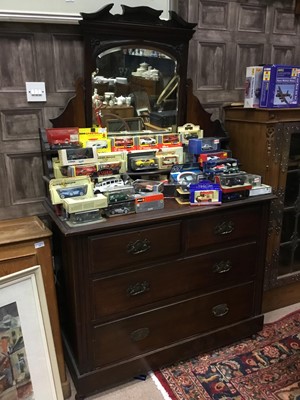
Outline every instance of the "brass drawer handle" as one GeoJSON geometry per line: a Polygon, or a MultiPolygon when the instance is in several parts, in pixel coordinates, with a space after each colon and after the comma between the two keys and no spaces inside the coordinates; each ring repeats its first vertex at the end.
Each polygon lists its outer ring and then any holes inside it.
{"type": "Polygon", "coordinates": [[[127,294],[130,296],[134,296],[142,294],[150,290],[150,286],[149,282],[145,281],[143,282],[138,282],[134,284],[129,286],[127,289],[127,294]]]}
{"type": "Polygon", "coordinates": [[[151,242],[147,239],[140,240],[140,239],[133,242],[128,243],[127,248],[127,252],[134,255],[143,253],[151,249],[151,242]]]}
{"type": "Polygon", "coordinates": [[[224,304],[220,304],[212,308],[212,312],[215,317],[220,317],[224,316],[229,312],[229,308],[227,304],[225,302],[224,304]]]}
{"type": "Polygon", "coordinates": [[[232,233],[235,227],[234,222],[232,221],[224,221],[217,225],[214,229],[214,233],[217,235],[226,235],[232,233]]]}
{"type": "Polygon", "coordinates": [[[231,261],[227,260],[223,260],[213,265],[213,272],[221,274],[227,272],[232,268],[232,264],[231,261]]]}
{"type": "Polygon", "coordinates": [[[141,328],[134,331],[130,333],[130,336],[132,340],[136,342],[145,339],[148,335],[149,337],[150,329],[146,327],[145,328],[141,328]]]}

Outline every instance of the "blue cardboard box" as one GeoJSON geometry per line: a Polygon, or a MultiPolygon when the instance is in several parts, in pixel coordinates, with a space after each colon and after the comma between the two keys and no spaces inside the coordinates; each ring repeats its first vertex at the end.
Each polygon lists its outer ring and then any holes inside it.
{"type": "Polygon", "coordinates": [[[259,107],[264,108],[280,108],[299,107],[299,96],[300,74],[300,67],[296,66],[278,65],[266,65],[263,69],[263,74],[259,107]]]}

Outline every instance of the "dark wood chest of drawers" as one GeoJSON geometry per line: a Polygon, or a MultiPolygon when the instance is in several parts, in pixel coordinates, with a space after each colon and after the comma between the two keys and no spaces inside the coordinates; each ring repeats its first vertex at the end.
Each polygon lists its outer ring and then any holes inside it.
{"type": "Polygon", "coordinates": [[[76,386],[78,399],[167,364],[229,343],[250,335],[259,330],[264,322],[261,312],[266,237],[268,229],[269,205],[273,196],[262,196],[214,207],[199,207],[179,206],[174,200],[166,201],[165,210],[112,218],[103,222],[70,229],[48,209],[53,220],[54,250],[56,265],[57,285],[67,362],[76,386]]]}

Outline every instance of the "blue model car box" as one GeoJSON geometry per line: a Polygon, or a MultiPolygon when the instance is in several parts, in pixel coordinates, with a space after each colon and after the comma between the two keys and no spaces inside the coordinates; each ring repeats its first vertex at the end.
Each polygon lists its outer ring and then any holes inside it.
{"type": "Polygon", "coordinates": [[[299,101],[300,67],[296,66],[278,65],[273,65],[266,65],[263,69],[263,75],[261,87],[260,104],[258,105],[262,108],[280,108],[299,107],[299,101]]]}

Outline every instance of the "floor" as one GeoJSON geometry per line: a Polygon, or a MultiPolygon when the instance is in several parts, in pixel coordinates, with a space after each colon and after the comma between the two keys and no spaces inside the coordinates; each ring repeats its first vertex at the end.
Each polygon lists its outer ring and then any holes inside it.
{"type": "MultiPolygon", "coordinates": [[[[119,386],[115,388],[87,398],[84,400],[168,400],[169,397],[156,379],[154,375],[150,374],[145,381],[135,380],[126,384],[119,386]]],[[[265,323],[269,323],[275,321],[288,314],[300,308],[300,303],[273,311],[269,313],[265,314],[265,323]]],[[[72,393],[69,400],[75,400],[75,390],[72,382],[70,378],[72,393]]]]}

